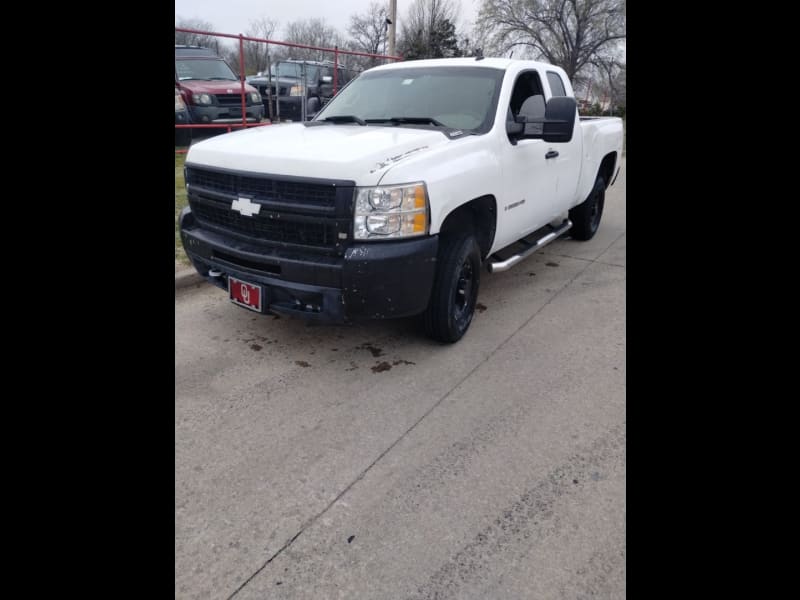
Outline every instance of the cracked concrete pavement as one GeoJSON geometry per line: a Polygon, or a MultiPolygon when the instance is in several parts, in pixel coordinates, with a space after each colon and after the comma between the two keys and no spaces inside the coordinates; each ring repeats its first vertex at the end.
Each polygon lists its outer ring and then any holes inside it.
{"type": "Polygon", "coordinates": [[[589,243],[560,239],[506,273],[481,275],[480,308],[464,340],[445,347],[425,338],[418,318],[343,326],[310,325],[298,320],[256,315],[229,303],[224,292],[206,284],[181,289],[176,293],[175,414],[175,598],[625,598],[625,313],[626,253],[625,166],[609,192],[599,232],[589,243]]]}

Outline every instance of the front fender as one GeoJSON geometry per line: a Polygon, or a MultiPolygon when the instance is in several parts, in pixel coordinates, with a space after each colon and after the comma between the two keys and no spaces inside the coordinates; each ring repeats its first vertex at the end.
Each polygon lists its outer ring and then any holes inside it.
{"type": "Polygon", "coordinates": [[[430,234],[437,234],[446,218],[453,210],[475,198],[488,195],[497,197],[502,185],[500,164],[496,153],[492,151],[489,135],[483,135],[453,141],[442,147],[434,148],[417,156],[412,156],[390,167],[380,180],[379,185],[390,185],[424,181],[427,186],[430,204],[430,234]]]}

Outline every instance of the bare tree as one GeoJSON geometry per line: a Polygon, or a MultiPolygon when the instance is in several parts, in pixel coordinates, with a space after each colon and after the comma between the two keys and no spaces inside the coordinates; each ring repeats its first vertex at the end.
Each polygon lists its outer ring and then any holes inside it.
{"type": "Polygon", "coordinates": [[[612,76],[611,85],[615,98],[615,106],[623,110],[623,115],[626,110],[626,64],[623,63],[619,65],[617,72],[612,76]]]}
{"type": "MultiPolygon", "coordinates": [[[[175,31],[175,45],[194,45],[206,47],[218,50],[219,46],[219,38],[208,35],[175,31]]],[[[198,19],[189,19],[177,17],[175,26],[187,29],[192,29],[202,31],[213,31],[214,27],[212,23],[198,19]]]]}
{"type": "Polygon", "coordinates": [[[586,67],[599,60],[609,60],[617,48],[618,42],[626,38],[625,0],[484,0],[477,19],[494,52],[504,53],[520,46],[531,51],[535,58],[543,58],[547,61],[563,68],[572,80],[586,67]]]}
{"type": "MultiPolygon", "coordinates": [[[[268,45],[264,43],[258,42],[244,41],[245,63],[245,69],[246,73],[251,74],[258,72],[265,71],[267,67],[267,54],[269,50],[274,57],[275,53],[274,48],[280,48],[278,45],[268,49],[268,45]]],[[[278,27],[278,21],[265,17],[252,20],[246,32],[246,36],[264,39],[272,39],[275,32],[278,27]]]]}
{"type": "MultiPolygon", "coordinates": [[[[286,27],[283,41],[326,48],[343,45],[344,38],[336,29],[326,24],[325,20],[321,18],[306,18],[289,23],[286,27]]],[[[290,52],[291,58],[310,60],[333,60],[333,54],[320,51],[296,48],[291,48],[290,52]]]]}
{"type": "Polygon", "coordinates": [[[402,24],[400,39],[398,46],[399,52],[407,59],[446,57],[456,56],[460,55],[455,25],[458,18],[457,5],[451,0],[415,0],[409,8],[406,18],[402,24]]]}
{"type": "MultiPolygon", "coordinates": [[[[240,76],[240,55],[238,42],[233,42],[235,43],[221,47],[218,53],[228,64],[237,76],[240,76]]],[[[247,74],[247,69],[245,69],[245,74],[247,74]]]]}
{"type": "Polygon", "coordinates": [[[594,72],[595,76],[593,84],[596,91],[605,101],[603,105],[613,115],[615,110],[621,109],[624,111],[626,104],[626,65],[620,61],[614,60],[598,60],[593,62],[594,72]]]}
{"type": "MultiPolygon", "coordinates": [[[[350,49],[373,54],[384,54],[388,26],[387,21],[388,15],[386,7],[372,1],[364,13],[351,15],[348,31],[351,37],[349,42],[350,49]]],[[[369,58],[364,58],[362,66],[367,67],[376,65],[379,59],[369,58]]]]}

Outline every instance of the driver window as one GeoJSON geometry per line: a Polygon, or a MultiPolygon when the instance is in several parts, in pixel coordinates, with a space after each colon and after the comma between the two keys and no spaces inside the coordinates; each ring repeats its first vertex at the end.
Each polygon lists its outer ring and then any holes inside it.
{"type": "MultiPolygon", "coordinates": [[[[543,89],[537,71],[528,71],[520,74],[518,77],[512,92],[507,114],[507,119],[510,123],[519,114],[522,106],[529,97],[541,95],[544,100],[543,89]]],[[[544,114],[538,115],[529,115],[529,116],[540,117],[544,117],[544,114]]]]}
{"type": "Polygon", "coordinates": [[[527,98],[534,95],[543,95],[542,87],[539,78],[538,73],[534,71],[530,71],[520,74],[516,82],[512,93],[509,107],[511,112],[514,116],[518,115],[522,105],[527,98]]]}

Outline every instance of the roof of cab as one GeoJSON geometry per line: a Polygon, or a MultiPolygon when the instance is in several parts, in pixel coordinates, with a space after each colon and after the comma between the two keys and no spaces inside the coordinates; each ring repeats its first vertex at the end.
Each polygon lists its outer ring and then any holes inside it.
{"type": "Polygon", "coordinates": [[[399,69],[406,68],[427,67],[470,66],[492,68],[506,70],[511,67],[526,68],[548,68],[552,69],[554,65],[537,61],[505,58],[499,57],[487,57],[479,59],[475,57],[462,57],[458,58],[450,58],[428,59],[408,61],[401,61],[372,68],[370,71],[399,69]]]}

